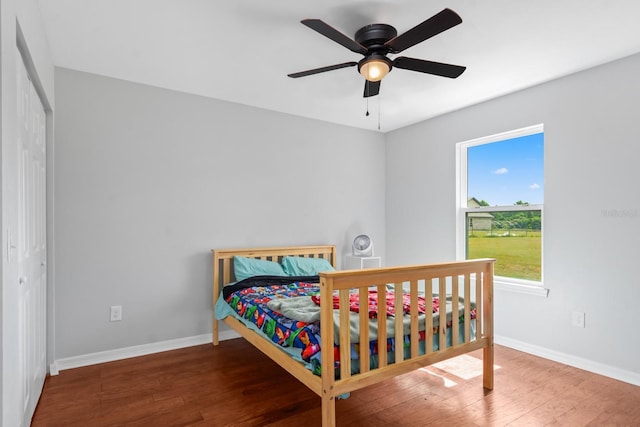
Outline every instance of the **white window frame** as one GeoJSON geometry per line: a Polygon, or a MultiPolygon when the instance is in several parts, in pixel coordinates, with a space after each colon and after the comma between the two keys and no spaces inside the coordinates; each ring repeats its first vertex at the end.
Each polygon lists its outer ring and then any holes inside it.
{"type": "MultiPolygon", "coordinates": [[[[461,142],[456,143],[456,258],[463,261],[466,257],[466,213],[471,212],[522,211],[541,211],[542,215],[541,230],[544,230],[544,204],[485,207],[469,208],[467,204],[467,165],[467,149],[471,147],[530,135],[544,132],[543,124],[536,125],[461,142]]],[[[546,297],[548,296],[548,289],[544,289],[544,272],[543,265],[541,265],[541,282],[500,276],[494,276],[494,285],[497,290],[505,290],[546,297]]],[[[541,231],[542,244],[541,264],[544,258],[544,231],[541,231]]]]}

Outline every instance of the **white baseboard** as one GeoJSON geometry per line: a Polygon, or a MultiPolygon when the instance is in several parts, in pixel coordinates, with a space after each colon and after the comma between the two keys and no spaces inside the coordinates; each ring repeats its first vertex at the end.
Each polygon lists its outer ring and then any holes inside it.
{"type": "MultiPolygon", "coordinates": [[[[50,375],[54,376],[59,374],[60,371],[70,369],[129,358],[141,356],[208,343],[212,343],[212,334],[201,335],[171,340],[117,349],[66,358],[55,360],[50,366],[50,375]]],[[[221,341],[240,337],[234,330],[225,330],[220,332],[219,337],[221,341]]]]}
{"type": "Polygon", "coordinates": [[[495,336],[493,341],[497,344],[561,363],[601,375],[628,383],[638,386],[640,386],[640,374],[635,372],[625,370],[576,356],[552,350],[509,338],[507,337],[495,336]]]}

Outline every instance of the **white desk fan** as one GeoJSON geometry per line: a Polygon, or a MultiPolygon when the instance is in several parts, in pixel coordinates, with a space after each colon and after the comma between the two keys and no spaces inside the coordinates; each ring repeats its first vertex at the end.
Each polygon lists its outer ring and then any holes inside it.
{"type": "Polygon", "coordinates": [[[371,238],[366,235],[362,234],[355,237],[353,241],[352,247],[353,251],[353,256],[362,257],[369,257],[373,256],[373,244],[371,238]]]}

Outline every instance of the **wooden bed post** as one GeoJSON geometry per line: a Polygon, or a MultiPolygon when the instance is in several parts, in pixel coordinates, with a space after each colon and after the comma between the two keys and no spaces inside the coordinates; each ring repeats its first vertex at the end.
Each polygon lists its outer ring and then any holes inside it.
{"type": "Polygon", "coordinates": [[[483,321],[484,331],[480,331],[484,337],[488,337],[489,341],[487,346],[483,348],[483,387],[488,390],[492,390],[494,386],[494,353],[493,330],[493,279],[494,261],[486,262],[486,267],[484,272],[483,295],[483,315],[482,313],[483,321]]]}
{"type": "Polygon", "coordinates": [[[323,394],[321,398],[322,402],[322,427],[335,427],[336,412],[335,407],[335,398],[332,396],[323,392],[323,394]]]}
{"type": "MultiPolygon", "coordinates": [[[[333,347],[334,349],[334,328],[333,309],[332,304],[321,304],[321,308],[320,327],[323,332],[321,336],[321,359],[322,365],[321,380],[322,392],[321,397],[322,423],[322,427],[334,427],[336,422],[336,414],[334,390],[333,390],[335,381],[334,364],[335,366],[333,347]]],[[[326,273],[320,273],[320,289],[321,301],[331,301],[333,292],[333,279],[326,276],[326,273]]]]}
{"type": "Polygon", "coordinates": [[[212,282],[213,280],[212,287],[212,342],[215,347],[219,344],[219,323],[215,316],[215,305],[216,305],[220,290],[219,288],[220,284],[219,283],[218,258],[215,250],[212,250],[212,276],[213,274],[212,282]]]}

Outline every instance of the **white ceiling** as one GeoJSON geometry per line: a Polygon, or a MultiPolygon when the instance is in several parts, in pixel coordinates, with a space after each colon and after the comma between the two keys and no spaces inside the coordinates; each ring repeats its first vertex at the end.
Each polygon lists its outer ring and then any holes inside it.
{"type": "Polygon", "coordinates": [[[56,65],[102,75],[365,129],[379,130],[386,132],[492,98],[635,53],[640,51],[640,1],[634,0],[390,0],[381,1],[237,0],[38,0],[56,65]],[[361,57],[299,23],[303,18],[319,18],[350,37],[361,27],[371,23],[388,23],[403,33],[446,7],[451,8],[462,17],[463,23],[405,51],[400,55],[467,66],[467,71],[455,80],[395,68],[383,81],[380,95],[369,99],[370,117],[365,116],[367,101],[362,97],[364,81],[354,67],[296,79],[286,77],[290,73],[350,61],[358,61],[361,57]]]}

